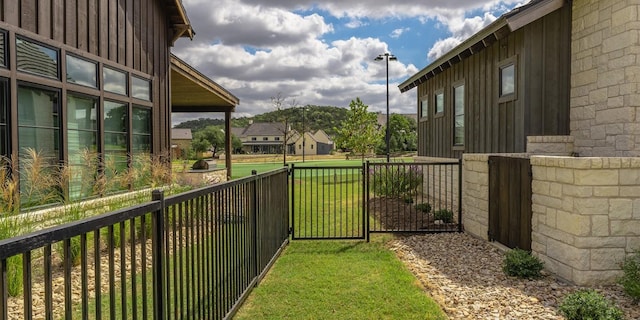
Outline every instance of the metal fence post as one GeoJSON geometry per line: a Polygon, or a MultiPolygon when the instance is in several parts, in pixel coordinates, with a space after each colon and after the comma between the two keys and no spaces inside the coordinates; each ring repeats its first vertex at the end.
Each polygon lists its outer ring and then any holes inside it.
{"type": "Polygon", "coordinates": [[[154,190],[152,193],[152,201],[160,201],[161,205],[161,209],[152,213],[152,236],[153,244],[152,248],[153,264],[153,309],[154,319],[159,320],[166,318],[165,317],[164,307],[165,309],[164,296],[163,269],[164,261],[163,251],[164,237],[164,213],[165,209],[164,192],[160,190],[154,190]]]}
{"type": "Polygon", "coordinates": [[[290,174],[291,178],[290,180],[291,190],[291,194],[289,198],[290,200],[290,208],[291,212],[290,217],[289,234],[291,235],[291,239],[295,239],[295,233],[294,235],[295,229],[295,194],[295,164],[291,164],[290,174]]]}
{"type": "Polygon", "coordinates": [[[461,232],[463,231],[462,216],[462,184],[463,162],[462,155],[458,162],[458,231],[461,232]]]}
{"type": "MultiPolygon", "coordinates": [[[[260,243],[258,233],[258,193],[257,195],[258,190],[257,186],[258,182],[257,176],[253,181],[252,186],[252,215],[253,221],[252,226],[253,230],[252,231],[254,240],[253,243],[254,250],[253,250],[255,265],[255,278],[259,277],[260,273],[260,264],[259,251],[258,247],[260,243]]],[[[252,170],[251,174],[255,177],[257,174],[257,170],[252,170]]]]}
{"type": "Polygon", "coordinates": [[[363,215],[364,219],[365,219],[364,223],[366,235],[366,242],[370,242],[370,220],[369,211],[370,207],[369,203],[370,197],[370,187],[369,174],[370,162],[368,159],[364,165],[363,163],[363,168],[365,171],[363,172],[364,184],[365,185],[364,192],[365,194],[363,198],[364,202],[363,210],[365,211],[363,215]]]}

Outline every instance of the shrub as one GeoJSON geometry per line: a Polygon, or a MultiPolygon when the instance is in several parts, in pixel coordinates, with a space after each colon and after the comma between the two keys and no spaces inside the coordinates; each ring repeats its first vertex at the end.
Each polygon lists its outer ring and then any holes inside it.
{"type": "Polygon", "coordinates": [[[581,320],[585,319],[602,320],[623,320],[623,312],[600,294],[593,290],[581,290],[565,296],[559,307],[561,313],[569,320],[581,320]]]}
{"type": "Polygon", "coordinates": [[[540,277],[540,271],[544,268],[544,263],[538,258],[527,251],[517,248],[506,252],[503,262],[503,271],[506,275],[529,279],[540,277]]]}
{"type": "Polygon", "coordinates": [[[640,301],[640,249],[631,257],[626,259],[622,266],[623,274],[618,281],[623,287],[625,292],[635,301],[640,301]]]}
{"type": "Polygon", "coordinates": [[[453,212],[450,210],[446,209],[442,209],[434,212],[434,220],[440,220],[444,223],[452,223],[453,221],[453,212]]]}
{"type": "Polygon", "coordinates": [[[416,195],[423,182],[423,178],[422,167],[415,165],[396,165],[392,166],[376,166],[371,169],[370,174],[373,180],[372,181],[373,192],[377,195],[382,196],[402,199],[408,203],[413,202],[412,197],[416,195]],[[411,199],[411,201],[406,200],[411,199]]]}
{"type": "Polygon", "coordinates": [[[420,211],[426,214],[427,213],[431,212],[432,207],[431,206],[429,203],[419,203],[421,204],[417,204],[414,206],[416,210],[420,211]]]}

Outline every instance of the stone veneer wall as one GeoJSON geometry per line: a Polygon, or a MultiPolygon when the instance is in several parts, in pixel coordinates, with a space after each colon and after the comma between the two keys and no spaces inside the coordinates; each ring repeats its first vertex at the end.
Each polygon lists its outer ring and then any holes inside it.
{"type": "Polygon", "coordinates": [[[575,137],[575,151],[582,156],[640,156],[640,67],[640,37],[639,6],[636,0],[578,0],[572,2],[573,7],[572,20],[572,52],[570,110],[570,125],[571,135],[575,137]]]}
{"type": "Polygon", "coordinates": [[[414,160],[417,163],[454,163],[454,165],[438,166],[431,166],[423,167],[423,178],[422,193],[428,200],[432,206],[433,211],[441,209],[449,209],[454,211],[454,219],[456,223],[458,219],[458,196],[460,191],[458,181],[459,174],[458,159],[450,158],[422,157],[415,157],[414,160]]]}
{"type": "Polygon", "coordinates": [[[545,261],[547,269],[563,278],[580,285],[611,283],[621,274],[620,265],[627,255],[640,248],[640,158],[584,158],[531,156],[533,178],[532,185],[532,250],[545,261]]]}
{"type": "Polygon", "coordinates": [[[526,150],[528,154],[547,155],[574,155],[574,136],[528,136],[527,141],[526,150]]]}

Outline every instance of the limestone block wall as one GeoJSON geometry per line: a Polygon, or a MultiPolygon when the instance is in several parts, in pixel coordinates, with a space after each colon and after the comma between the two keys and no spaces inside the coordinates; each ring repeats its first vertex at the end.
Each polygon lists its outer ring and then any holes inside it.
{"type": "Polygon", "coordinates": [[[532,156],[531,161],[533,177],[532,184],[532,251],[545,261],[547,269],[561,277],[580,285],[611,283],[621,274],[620,263],[635,250],[640,248],[640,158],[587,158],[532,156]]]}
{"type": "Polygon", "coordinates": [[[568,156],[574,154],[574,136],[528,136],[526,148],[528,154],[547,155],[563,155],[568,156]]]}
{"type": "Polygon", "coordinates": [[[489,169],[488,164],[489,154],[463,154],[463,177],[462,188],[463,192],[462,203],[462,209],[463,211],[462,220],[465,231],[481,239],[488,240],[489,199],[489,169]]]}
{"type": "Polygon", "coordinates": [[[640,39],[639,8],[636,0],[573,0],[572,27],[572,50],[570,109],[570,126],[571,134],[575,139],[575,151],[582,156],[640,156],[640,90],[640,39]]]}
{"type": "Polygon", "coordinates": [[[434,211],[441,209],[448,209],[454,211],[454,221],[458,222],[458,196],[460,192],[459,183],[459,170],[458,159],[429,157],[415,157],[414,160],[417,163],[450,163],[453,165],[433,166],[423,166],[422,170],[423,174],[423,178],[422,193],[424,198],[428,199],[434,211]]]}

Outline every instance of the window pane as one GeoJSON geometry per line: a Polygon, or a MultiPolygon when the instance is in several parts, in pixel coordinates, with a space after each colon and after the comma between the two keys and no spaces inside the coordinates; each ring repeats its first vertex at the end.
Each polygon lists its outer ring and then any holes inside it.
{"type": "Polygon", "coordinates": [[[512,94],[515,92],[515,66],[512,64],[502,68],[500,78],[501,85],[500,90],[501,88],[500,96],[512,94]]]}
{"type": "Polygon", "coordinates": [[[50,48],[25,40],[20,38],[16,38],[16,50],[17,66],[18,70],[32,73],[47,77],[58,79],[58,52],[50,48]]]}
{"type": "Polygon", "coordinates": [[[106,67],[103,67],[103,74],[104,90],[110,92],[123,95],[127,95],[127,74],[123,72],[106,67]]]}
{"type": "Polygon", "coordinates": [[[134,106],[133,109],[133,134],[138,133],[151,134],[151,109],[142,107],[134,106]]]}
{"type": "Polygon", "coordinates": [[[132,76],[132,97],[148,101],[150,101],[150,81],[145,79],[139,78],[134,76],[133,78],[132,76]]]}
{"type": "Polygon", "coordinates": [[[454,88],[454,145],[464,145],[464,114],[465,110],[464,95],[464,84],[454,88]]]}
{"type": "Polygon", "coordinates": [[[97,86],[97,64],[69,55],[66,56],[67,82],[68,82],[91,87],[96,88],[97,86]]]}
{"type": "Polygon", "coordinates": [[[6,34],[4,31],[0,31],[0,65],[7,67],[6,66],[6,50],[5,52],[6,44],[6,34]]]}
{"type": "Polygon", "coordinates": [[[67,94],[67,108],[68,128],[71,129],[92,130],[96,130],[97,126],[96,112],[97,108],[97,101],[95,98],[83,97],[67,94]]]}
{"type": "Polygon", "coordinates": [[[423,117],[427,117],[428,115],[428,101],[429,100],[425,99],[421,101],[420,115],[421,119],[423,117]]]}
{"type": "Polygon", "coordinates": [[[127,132],[127,105],[123,103],[106,101],[104,103],[104,131],[119,132],[127,132]]]}
{"type": "Polygon", "coordinates": [[[34,126],[55,128],[59,128],[58,119],[58,94],[55,92],[47,91],[39,89],[23,87],[18,87],[18,126],[34,126]]]}
{"type": "Polygon", "coordinates": [[[149,154],[151,151],[151,136],[149,135],[134,135],[133,138],[133,145],[132,149],[134,154],[139,154],[144,153],[149,154]]]}
{"type": "Polygon", "coordinates": [[[436,95],[436,113],[439,113],[444,112],[444,94],[442,93],[440,93],[436,95]]]}

